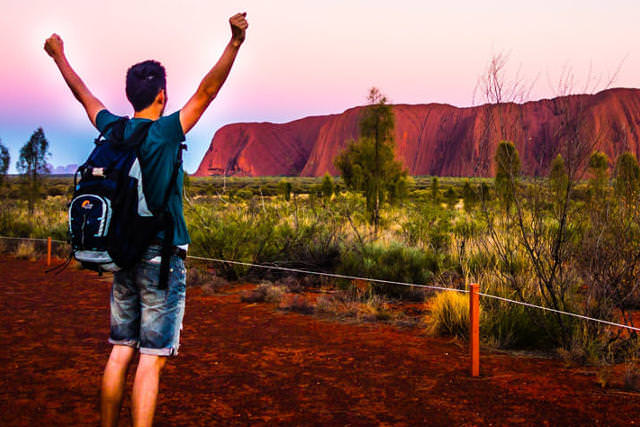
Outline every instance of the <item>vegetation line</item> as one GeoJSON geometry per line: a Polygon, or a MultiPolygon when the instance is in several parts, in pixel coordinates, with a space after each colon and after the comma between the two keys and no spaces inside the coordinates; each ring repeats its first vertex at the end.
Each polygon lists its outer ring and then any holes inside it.
{"type": "MultiPolygon", "coordinates": [[[[42,238],[36,238],[20,237],[4,236],[0,236],[1,239],[14,240],[38,241],[48,242],[48,239],[42,238]]],[[[54,243],[68,244],[68,242],[60,240],[52,239],[51,241],[54,243]]]]}
{"type": "Polygon", "coordinates": [[[359,280],[387,284],[397,285],[430,289],[447,291],[451,291],[463,293],[467,293],[470,291],[451,288],[428,285],[424,285],[402,282],[390,281],[381,279],[377,279],[362,277],[330,273],[317,272],[313,271],[284,267],[263,265],[243,262],[193,256],[187,256],[187,258],[203,261],[209,261],[254,267],[266,269],[271,269],[317,275],[336,278],[354,280],[359,280]]]}
{"type": "Polygon", "coordinates": [[[479,292],[478,295],[484,297],[496,299],[502,301],[516,304],[528,307],[541,309],[547,311],[574,317],[580,319],[592,321],[608,325],[627,329],[636,331],[640,331],[640,328],[622,324],[599,319],[578,314],[550,308],[529,303],[510,299],[490,294],[483,293],[479,292]]]}
{"type": "MultiPolygon", "coordinates": [[[[187,258],[202,261],[206,261],[231,264],[275,270],[294,272],[328,277],[352,280],[358,280],[379,283],[430,289],[463,293],[469,293],[469,291],[465,290],[429,285],[422,285],[418,284],[355,276],[321,272],[285,267],[264,265],[244,262],[218,259],[188,255],[187,258]]],[[[515,300],[494,295],[480,292],[480,296],[529,307],[586,320],[608,325],[640,332],[640,328],[604,320],[582,315],[515,300]]],[[[0,239],[36,241],[47,241],[47,239],[4,236],[0,236],[0,239]]],[[[52,239],[52,242],[63,243],[67,242],[52,239]]]]}

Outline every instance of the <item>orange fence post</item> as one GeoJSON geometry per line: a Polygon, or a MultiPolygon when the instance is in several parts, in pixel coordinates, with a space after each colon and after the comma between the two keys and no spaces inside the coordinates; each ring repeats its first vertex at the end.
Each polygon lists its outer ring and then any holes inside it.
{"type": "Polygon", "coordinates": [[[47,242],[47,266],[50,266],[51,262],[51,248],[52,242],[51,237],[48,237],[47,242]]]}
{"type": "Polygon", "coordinates": [[[470,346],[472,366],[471,373],[473,377],[479,376],[479,284],[470,284],[470,346]]]}

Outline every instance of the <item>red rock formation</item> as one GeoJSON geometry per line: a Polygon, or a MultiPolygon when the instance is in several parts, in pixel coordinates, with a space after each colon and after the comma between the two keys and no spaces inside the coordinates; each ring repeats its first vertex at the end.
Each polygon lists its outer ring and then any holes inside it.
{"type": "MultiPolygon", "coordinates": [[[[629,151],[640,157],[640,89],[612,89],[593,95],[578,95],[518,104],[488,105],[466,108],[461,108],[440,104],[394,106],[396,152],[411,175],[470,176],[491,176],[493,171],[493,154],[502,134],[517,145],[525,174],[537,175],[546,173],[551,161],[558,152],[568,118],[570,124],[577,124],[578,131],[569,133],[590,144],[589,150],[600,149],[614,160],[621,152],[629,151]]],[[[283,124],[259,123],[244,123],[228,125],[217,131],[196,173],[201,176],[226,174],[252,176],[282,175],[320,176],[327,172],[337,174],[332,161],[351,139],[357,138],[359,130],[358,121],[362,107],[356,107],[337,115],[310,117],[283,124]]]]}

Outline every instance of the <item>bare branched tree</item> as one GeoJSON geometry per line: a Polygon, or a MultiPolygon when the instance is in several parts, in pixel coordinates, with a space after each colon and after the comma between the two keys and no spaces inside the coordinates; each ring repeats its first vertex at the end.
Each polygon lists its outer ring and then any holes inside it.
{"type": "MultiPolygon", "coordinates": [[[[501,163],[509,160],[504,156],[496,156],[496,170],[501,171],[500,182],[502,190],[512,193],[505,196],[509,201],[501,211],[483,203],[489,238],[487,244],[497,253],[503,267],[500,274],[505,284],[512,290],[515,297],[524,298],[526,281],[517,276],[522,273],[509,270],[515,261],[516,254],[524,253],[535,281],[534,285],[540,299],[546,306],[559,310],[576,310],[582,301],[576,301],[576,289],[581,283],[574,262],[577,224],[584,207],[577,203],[577,188],[587,169],[588,159],[604,138],[605,126],[596,132],[594,122],[588,113],[588,96],[573,95],[576,88],[576,80],[572,71],[566,67],[557,84],[557,96],[552,103],[553,113],[560,119],[552,137],[563,162],[563,176],[562,185],[550,185],[550,180],[534,177],[523,178],[517,170],[501,163]]],[[[497,125],[501,140],[512,141],[516,135],[522,135],[515,126],[510,128],[504,124],[502,104],[505,96],[518,98],[528,86],[520,82],[506,80],[506,58],[502,55],[493,58],[480,86],[487,102],[495,105],[497,124],[490,122],[488,127],[497,125]]],[[[572,324],[560,314],[555,314],[555,322],[560,332],[559,343],[566,347],[571,346],[572,334],[572,324]]],[[[593,78],[590,71],[584,88],[594,90],[601,80],[593,78]]],[[[629,262],[622,271],[635,271],[635,262],[629,262]]],[[[610,86],[613,80],[609,79],[606,84],[610,86]]]]}

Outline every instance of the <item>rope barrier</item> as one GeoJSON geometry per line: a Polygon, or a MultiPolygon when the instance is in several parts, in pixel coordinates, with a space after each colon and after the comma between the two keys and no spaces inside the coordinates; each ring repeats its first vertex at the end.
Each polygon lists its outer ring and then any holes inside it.
{"type": "Polygon", "coordinates": [[[446,291],[453,291],[463,293],[468,293],[468,290],[463,290],[436,286],[424,285],[402,282],[391,281],[380,279],[367,278],[363,277],[321,272],[276,266],[272,266],[249,263],[243,262],[193,256],[187,256],[187,258],[204,261],[209,261],[239,265],[256,267],[266,269],[271,269],[294,272],[305,274],[316,275],[335,278],[354,280],[359,280],[379,283],[405,286],[423,288],[446,291]]]}
{"type": "MultiPolygon", "coordinates": [[[[188,258],[205,261],[209,261],[255,267],[267,269],[272,269],[302,273],[337,278],[366,281],[387,284],[400,285],[424,288],[447,291],[453,291],[463,293],[469,293],[469,291],[443,287],[433,286],[391,281],[354,276],[320,272],[276,266],[269,266],[244,262],[224,260],[218,259],[193,256],[186,256],[188,258]]],[[[640,328],[604,320],[569,312],[554,309],[525,302],[518,301],[486,293],[478,292],[478,296],[500,300],[502,301],[539,309],[586,320],[640,332],[640,328]]]]}
{"type": "MultiPolygon", "coordinates": [[[[195,260],[232,264],[273,270],[277,270],[342,279],[353,280],[358,280],[391,285],[395,285],[445,291],[450,291],[468,294],[470,290],[465,290],[436,286],[394,281],[333,273],[327,273],[301,269],[277,266],[264,265],[245,262],[195,256],[188,255],[187,258],[195,260]]],[[[478,292],[479,296],[542,310],[580,319],[639,332],[640,328],[618,323],[555,309],[485,293],[478,292]]],[[[0,236],[0,239],[42,241],[46,242],[49,239],[29,238],[5,236],[0,236]]],[[[69,243],[61,240],[51,240],[52,242],[61,243],[69,243]]]]}
{"type": "MultiPolygon", "coordinates": [[[[32,238],[22,237],[4,236],[0,236],[0,239],[15,240],[37,241],[47,242],[48,240],[49,239],[43,238],[32,238]]],[[[51,242],[66,244],[69,243],[65,241],[52,239],[51,242]]]]}
{"type": "Polygon", "coordinates": [[[555,309],[524,302],[489,294],[478,292],[480,296],[503,301],[528,307],[535,308],[564,315],[581,319],[595,322],[617,327],[624,328],[631,330],[640,332],[640,328],[595,318],[578,314],[555,309]]]}

